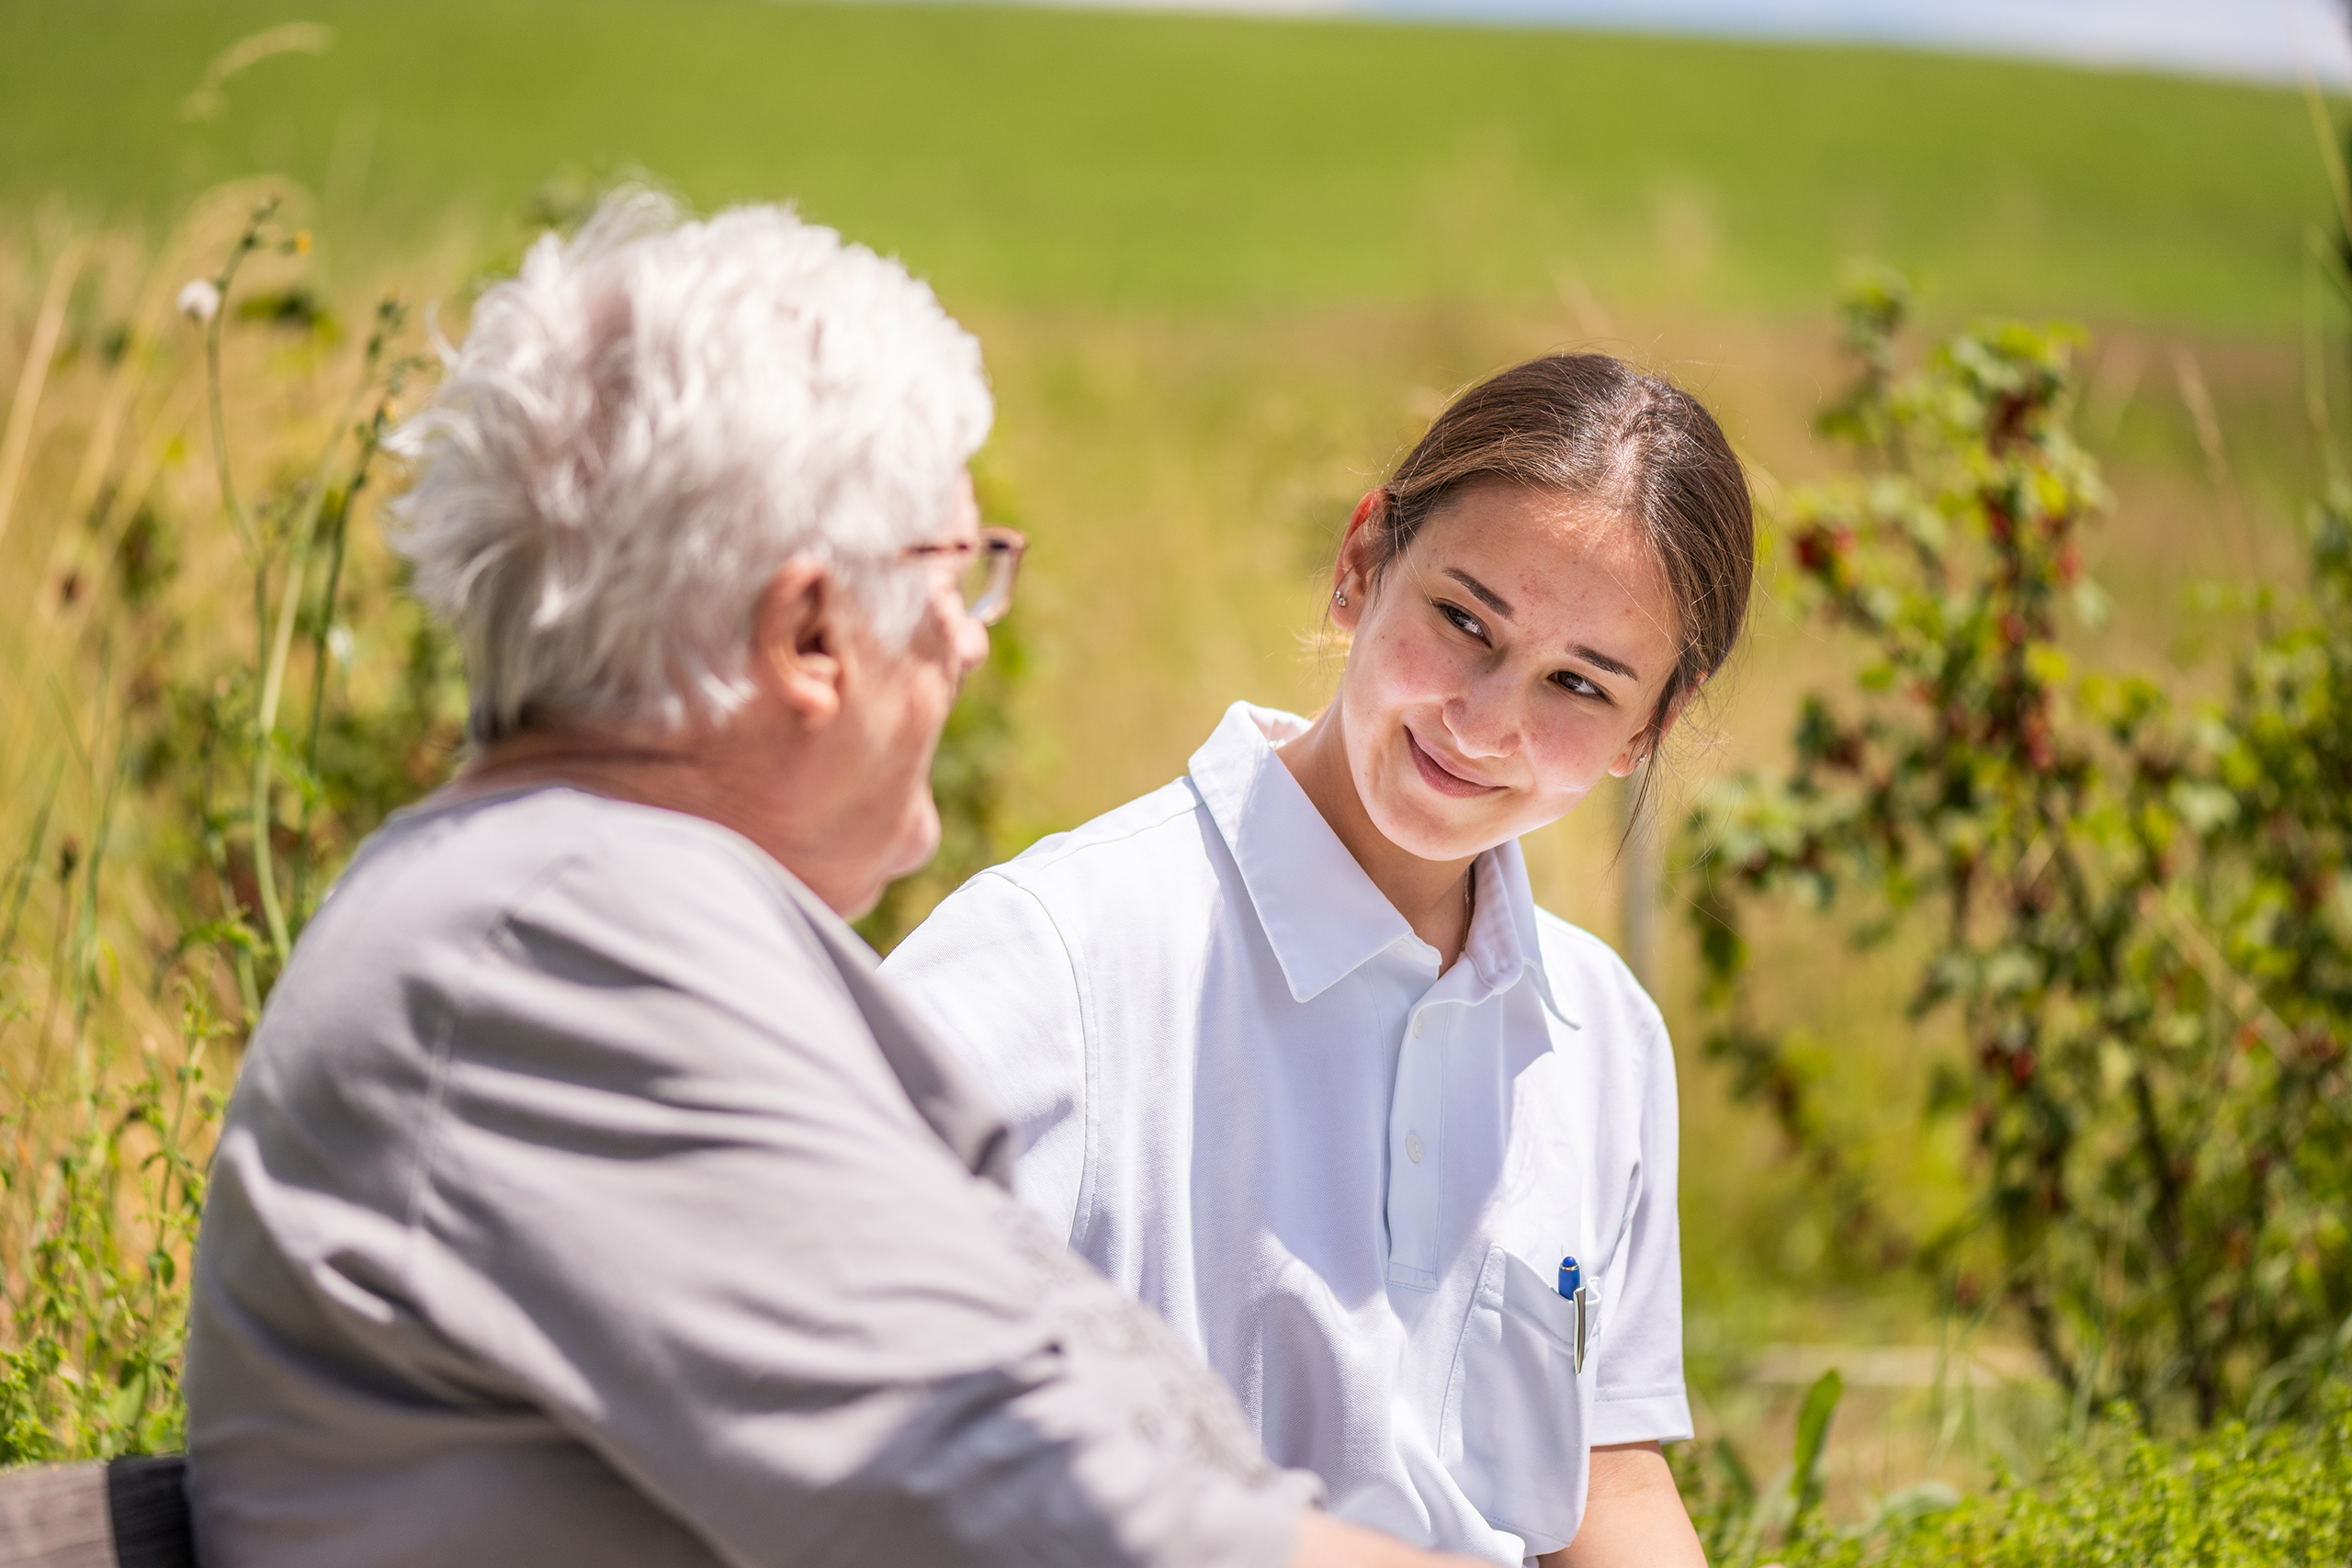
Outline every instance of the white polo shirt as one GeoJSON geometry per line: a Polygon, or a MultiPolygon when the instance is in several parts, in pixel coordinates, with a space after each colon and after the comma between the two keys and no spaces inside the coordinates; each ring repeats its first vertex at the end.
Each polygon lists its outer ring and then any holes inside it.
{"type": "Polygon", "coordinates": [[[1566,1544],[1581,1522],[1590,1446],[1690,1435],[1681,1362],[1675,1088],[1671,1051],[1657,1009],[1606,944],[1534,907],[1516,842],[1478,857],[1476,915],[1462,960],[1448,972],[1368,878],[1272,749],[1306,727],[1296,716],[1235,704],[1179,781],[971,879],[897,949],[884,969],[974,1062],[1024,1137],[1015,1187],[1113,1280],[1161,1312],[1234,1387],[1274,1461],[1320,1473],[1336,1513],[1439,1548],[1513,1562],[1566,1544]],[[1590,1289],[1588,1360],[1575,1370],[1572,1308],[1555,1287],[1569,1254],[1590,1289]]]}

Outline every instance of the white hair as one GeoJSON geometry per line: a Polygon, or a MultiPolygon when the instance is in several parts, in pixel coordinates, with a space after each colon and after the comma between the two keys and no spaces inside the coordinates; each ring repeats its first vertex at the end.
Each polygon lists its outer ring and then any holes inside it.
{"type": "Polygon", "coordinates": [[[388,443],[416,464],[414,484],[393,507],[395,547],[413,563],[417,594],[458,634],[467,661],[476,739],[509,734],[534,715],[676,727],[692,717],[722,718],[748,698],[751,625],[760,595],[787,560],[806,555],[837,569],[890,640],[909,634],[923,604],[921,575],[881,566],[940,526],[956,479],[986,436],[993,415],[977,343],[904,268],[777,207],[747,207],[689,223],[670,198],[640,190],[610,197],[574,238],[539,240],[514,277],[484,292],[435,398],[388,443]]]}

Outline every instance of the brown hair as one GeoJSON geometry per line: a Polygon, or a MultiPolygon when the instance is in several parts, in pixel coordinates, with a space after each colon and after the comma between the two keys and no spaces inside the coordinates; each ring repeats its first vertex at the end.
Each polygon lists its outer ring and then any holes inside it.
{"type": "Polygon", "coordinates": [[[1678,616],[1679,657],[1650,720],[1647,739],[1654,746],[1673,703],[1722,666],[1734,649],[1745,621],[1754,570],[1754,514],[1743,468],[1716,422],[1695,398],[1606,354],[1548,355],[1499,372],[1462,393],[1442,412],[1383,485],[1370,571],[1375,581],[1454,495],[1476,482],[1499,481],[1577,496],[1620,513],[1639,526],[1665,573],[1678,616]]]}

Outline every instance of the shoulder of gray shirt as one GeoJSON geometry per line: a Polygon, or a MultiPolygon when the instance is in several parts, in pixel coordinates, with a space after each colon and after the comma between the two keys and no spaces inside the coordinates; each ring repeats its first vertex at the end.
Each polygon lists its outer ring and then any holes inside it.
{"type": "MultiPolygon", "coordinates": [[[[362,852],[305,943],[335,950],[337,926],[363,950],[386,932],[431,927],[444,936],[443,951],[506,939],[520,909],[594,899],[600,935],[620,942],[639,940],[672,983],[695,984],[695,964],[679,966],[678,950],[731,925],[716,947],[738,959],[754,953],[765,985],[835,993],[866,1023],[865,1037],[840,1040],[840,1049],[876,1051],[925,1126],[966,1169],[1001,1188],[1015,1153],[1005,1124],[977,1083],[876,975],[873,952],[805,887],[750,842],[708,821],[562,789],[543,789],[417,810],[395,819],[362,852]]],[[[1312,1499],[1317,1490],[1310,1477],[1281,1475],[1267,1465],[1228,1394],[1154,1317],[1121,1295],[1008,1203],[989,1206],[1006,1248],[1040,1284],[1035,1306],[1099,1389],[1104,1413],[1131,1405],[1137,1416],[1121,1468],[1163,1461],[1177,1472],[1222,1472],[1259,1500],[1243,1512],[1268,1518],[1312,1499]]],[[[712,976],[709,982],[740,1009],[763,1004],[743,998],[742,978],[712,976]]],[[[333,1003],[330,986],[288,1000],[297,1012],[333,1003]]],[[[265,1030],[252,1066],[267,1075],[271,1030],[265,1030]]],[[[789,1010],[797,998],[778,993],[766,1005],[789,1010]]],[[[466,964],[457,962],[447,977],[461,987],[466,964]]],[[[1263,1525],[1238,1531],[1264,1543],[1263,1525]]],[[[1188,1531],[1169,1522],[1168,1545],[1188,1531]]]]}

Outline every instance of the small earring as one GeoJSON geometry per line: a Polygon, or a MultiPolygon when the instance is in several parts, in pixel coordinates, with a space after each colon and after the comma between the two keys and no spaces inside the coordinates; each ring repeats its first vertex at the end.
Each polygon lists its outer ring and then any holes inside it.
{"type": "Polygon", "coordinates": [[[1335,604],[1341,607],[1345,607],[1349,604],[1343,591],[1335,591],[1333,597],[1335,604]]]}

